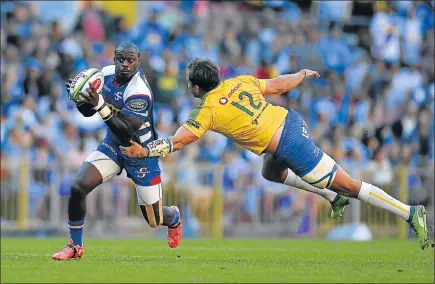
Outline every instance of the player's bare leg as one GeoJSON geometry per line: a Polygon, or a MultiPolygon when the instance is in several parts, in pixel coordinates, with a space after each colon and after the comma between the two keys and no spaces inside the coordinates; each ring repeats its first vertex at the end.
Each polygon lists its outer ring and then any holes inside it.
{"type": "Polygon", "coordinates": [[[323,189],[318,188],[305,182],[286,166],[278,161],[273,157],[273,154],[268,153],[264,155],[263,169],[262,167],[262,174],[264,178],[270,181],[284,184],[307,191],[312,192],[319,195],[323,197],[331,203],[332,209],[330,216],[333,218],[338,218],[342,215],[346,206],[350,204],[349,198],[340,195],[335,192],[325,188],[323,189]]]}
{"type": "Polygon", "coordinates": [[[150,227],[155,228],[162,225],[168,227],[167,237],[168,245],[172,248],[176,248],[179,244],[181,240],[182,234],[181,214],[177,206],[162,206],[162,187],[160,183],[155,185],[145,187],[136,185],[136,189],[139,205],[144,219],[146,220],[150,227]]]}
{"type": "Polygon", "coordinates": [[[336,175],[330,187],[330,189],[349,197],[356,198],[372,205],[389,211],[401,217],[408,222],[417,234],[421,248],[423,249],[429,246],[429,242],[427,234],[427,230],[426,217],[427,213],[424,206],[410,206],[399,201],[391,196],[381,189],[368,183],[354,179],[340,167],[338,167],[336,175]]]}
{"type": "Polygon", "coordinates": [[[68,213],[69,219],[68,223],[70,230],[71,239],[65,248],[59,251],[52,256],[53,259],[60,260],[79,259],[84,254],[84,250],[82,240],[84,222],[84,218],[86,214],[86,196],[95,188],[102,183],[102,177],[98,169],[90,163],[84,162],[78,171],[72,186],[69,198],[68,207],[68,213]]]}

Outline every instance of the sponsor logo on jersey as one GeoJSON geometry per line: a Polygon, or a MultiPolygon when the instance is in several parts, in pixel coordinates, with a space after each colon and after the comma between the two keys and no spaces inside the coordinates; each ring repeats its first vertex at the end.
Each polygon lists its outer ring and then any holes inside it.
{"type": "Polygon", "coordinates": [[[103,87],[103,89],[110,92],[112,90],[106,86],[105,84],[103,87]]]}
{"type": "Polygon", "coordinates": [[[117,153],[114,148],[105,142],[103,141],[101,144],[107,148],[113,153],[117,156],[117,153]]]}
{"type": "Polygon", "coordinates": [[[122,98],[122,92],[118,92],[114,94],[115,100],[118,100],[122,98]]]}
{"type": "Polygon", "coordinates": [[[228,102],[228,98],[224,97],[223,97],[219,99],[219,103],[222,105],[224,105],[228,102]]]}
{"type": "Polygon", "coordinates": [[[200,123],[191,119],[188,119],[186,122],[187,124],[194,127],[198,129],[200,128],[200,123]]]}
{"type": "Polygon", "coordinates": [[[140,111],[146,109],[147,105],[147,102],[145,100],[141,99],[135,99],[126,103],[127,108],[133,111],[140,111]]]}
{"type": "Polygon", "coordinates": [[[236,87],[231,90],[228,96],[229,97],[230,97],[240,88],[241,84],[242,83],[240,83],[236,85],[236,87]]]}
{"type": "Polygon", "coordinates": [[[149,175],[150,171],[148,171],[146,167],[144,167],[140,168],[140,169],[136,171],[136,173],[139,178],[144,178],[148,173],[149,175]]]}

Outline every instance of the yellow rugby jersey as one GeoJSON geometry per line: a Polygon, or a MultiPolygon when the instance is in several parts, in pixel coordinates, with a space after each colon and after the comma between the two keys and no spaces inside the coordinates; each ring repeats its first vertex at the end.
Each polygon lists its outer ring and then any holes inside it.
{"type": "Polygon", "coordinates": [[[276,132],[284,121],[288,111],[282,107],[272,105],[265,100],[263,94],[266,89],[267,80],[262,80],[250,75],[244,75],[222,81],[215,89],[208,92],[202,99],[202,103],[191,112],[187,121],[183,126],[199,138],[203,136],[208,130],[212,130],[227,137],[256,154],[261,155],[263,151],[267,146],[276,132]]]}

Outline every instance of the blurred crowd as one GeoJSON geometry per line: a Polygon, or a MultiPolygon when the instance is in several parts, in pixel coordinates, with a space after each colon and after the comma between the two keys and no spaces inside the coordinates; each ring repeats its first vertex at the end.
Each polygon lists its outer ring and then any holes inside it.
{"type": "MultiPolygon", "coordinates": [[[[184,73],[187,62],[196,57],[208,57],[219,63],[222,79],[243,74],[251,74],[261,78],[268,78],[306,68],[319,71],[322,78],[306,80],[297,88],[283,95],[269,98],[273,103],[294,109],[303,114],[318,145],[356,178],[363,178],[380,186],[394,182],[394,167],[405,164],[411,169],[434,166],[434,1],[242,1],[234,3],[221,1],[139,1],[137,20],[130,28],[126,17],[114,16],[95,1],[70,2],[62,5],[75,5],[76,17],[68,17],[53,1],[49,10],[37,1],[1,1],[1,158],[3,167],[26,157],[42,165],[60,165],[68,161],[69,166],[78,167],[96,147],[105,134],[105,126],[100,117],[83,118],[68,99],[64,85],[65,81],[84,69],[112,64],[114,48],[122,41],[132,41],[141,48],[140,64],[154,93],[156,128],[160,137],[168,137],[185,121],[191,109],[199,103],[187,91],[184,73]]],[[[186,165],[177,176],[177,183],[193,187],[213,183],[212,178],[199,174],[187,166],[200,161],[224,166],[223,189],[225,193],[243,192],[238,211],[248,218],[258,210],[255,200],[267,190],[278,194],[287,190],[284,186],[266,182],[260,175],[262,159],[235,145],[226,138],[215,133],[208,133],[202,141],[162,160],[162,170],[168,164],[186,165]]],[[[409,187],[419,187],[421,182],[417,174],[410,170],[409,187]]],[[[294,200],[286,195],[276,204],[282,207],[291,206],[294,200]]],[[[410,196],[411,202],[421,202],[422,196],[410,196]]]]}

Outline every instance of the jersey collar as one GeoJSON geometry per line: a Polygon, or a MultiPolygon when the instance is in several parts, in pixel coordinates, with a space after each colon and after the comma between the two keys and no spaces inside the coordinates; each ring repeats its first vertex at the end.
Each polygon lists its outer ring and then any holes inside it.
{"type": "Polygon", "coordinates": [[[203,99],[205,99],[206,96],[208,96],[208,94],[220,87],[222,83],[222,81],[220,81],[218,85],[214,88],[206,93],[204,95],[202,98],[203,99]]]}

